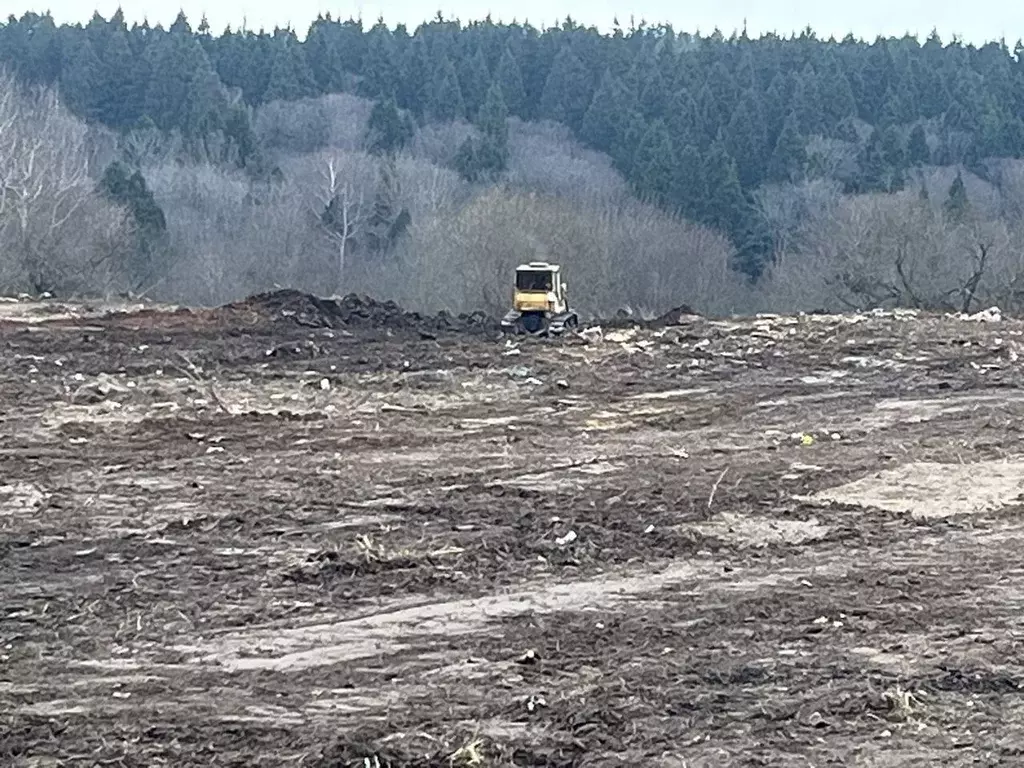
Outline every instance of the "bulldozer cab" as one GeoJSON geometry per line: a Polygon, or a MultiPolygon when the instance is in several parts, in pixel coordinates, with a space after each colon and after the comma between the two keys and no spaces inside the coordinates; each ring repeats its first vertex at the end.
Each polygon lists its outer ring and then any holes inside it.
{"type": "Polygon", "coordinates": [[[521,267],[517,270],[516,277],[516,287],[517,291],[528,292],[541,292],[546,293],[551,292],[554,288],[554,272],[549,270],[543,270],[527,267],[521,267]]]}
{"type": "Polygon", "coordinates": [[[516,271],[514,305],[517,310],[544,310],[554,312],[563,311],[565,306],[565,285],[561,279],[561,266],[542,262],[531,262],[519,266],[516,271]]]}

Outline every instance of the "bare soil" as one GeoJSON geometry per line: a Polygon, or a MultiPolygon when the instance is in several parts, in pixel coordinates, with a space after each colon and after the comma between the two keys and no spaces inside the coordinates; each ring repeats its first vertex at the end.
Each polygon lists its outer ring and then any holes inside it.
{"type": "Polygon", "coordinates": [[[584,338],[506,340],[486,316],[422,317],[357,296],[331,302],[282,291],[216,310],[5,303],[0,317],[0,765],[241,766],[904,766],[1015,765],[1024,761],[1024,572],[1023,323],[886,313],[709,321],[680,310],[640,327],[622,321],[584,338]]]}

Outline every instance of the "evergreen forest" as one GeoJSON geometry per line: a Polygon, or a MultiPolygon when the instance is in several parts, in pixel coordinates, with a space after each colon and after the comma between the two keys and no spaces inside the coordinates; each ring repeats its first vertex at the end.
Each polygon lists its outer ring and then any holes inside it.
{"type": "Polygon", "coordinates": [[[542,257],[565,264],[575,300],[592,312],[655,312],[682,304],[713,313],[906,306],[968,312],[993,302],[1012,310],[1024,293],[1024,45],[998,41],[979,46],[939,38],[819,39],[810,28],[797,35],[694,34],[645,23],[602,33],[567,19],[558,27],[434,18],[415,27],[318,17],[307,30],[212,30],[181,15],[168,27],[126,23],[121,12],[80,25],[58,25],[47,15],[27,13],[0,26],[0,293],[124,293],[192,303],[215,303],[283,284],[323,294],[356,290],[425,310],[503,311],[515,263],[542,257]]]}

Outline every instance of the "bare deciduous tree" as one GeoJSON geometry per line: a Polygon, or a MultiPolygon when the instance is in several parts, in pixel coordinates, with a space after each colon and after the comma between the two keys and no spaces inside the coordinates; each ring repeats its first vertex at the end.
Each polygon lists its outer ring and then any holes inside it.
{"type": "Polygon", "coordinates": [[[513,117],[509,122],[509,153],[507,177],[510,183],[528,190],[579,200],[601,200],[621,202],[630,196],[630,188],[624,178],[614,169],[608,156],[581,146],[566,127],[552,122],[526,123],[513,117]]]}
{"type": "Polygon", "coordinates": [[[343,291],[346,285],[345,274],[347,256],[354,240],[365,225],[366,213],[364,190],[345,177],[334,157],[328,157],[322,171],[322,191],[312,211],[320,220],[323,233],[333,243],[336,250],[336,270],[337,292],[343,291]]]}
{"type": "Polygon", "coordinates": [[[411,154],[415,157],[425,159],[441,167],[448,167],[452,165],[460,148],[467,139],[479,137],[479,131],[470,123],[462,121],[443,124],[429,124],[420,128],[416,133],[410,147],[411,154]]]}
{"type": "Polygon", "coordinates": [[[790,252],[771,270],[766,287],[774,302],[783,309],[820,308],[839,310],[897,306],[944,311],[972,311],[980,303],[1006,301],[1008,289],[1021,273],[1012,246],[1013,234],[1003,221],[986,218],[974,212],[959,217],[946,213],[940,203],[921,199],[917,192],[909,191],[894,195],[876,194],[844,198],[837,206],[805,223],[802,245],[790,252]]]}
{"type": "Polygon", "coordinates": [[[806,233],[805,222],[821,220],[824,214],[838,205],[841,197],[841,188],[837,181],[815,180],[798,184],[767,185],[760,188],[753,194],[755,209],[772,240],[773,254],[777,261],[784,254],[801,245],[800,240],[806,233]]]}
{"type": "Polygon", "coordinates": [[[11,77],[0,74],[0,289],[61,293],[111,290],[123,261],[129,232],[129,221],[125,211],[105,200],[96,190],[95,174],[90,166],[89,129],[65,110],[52,90],[25,91],[11,77]]]}

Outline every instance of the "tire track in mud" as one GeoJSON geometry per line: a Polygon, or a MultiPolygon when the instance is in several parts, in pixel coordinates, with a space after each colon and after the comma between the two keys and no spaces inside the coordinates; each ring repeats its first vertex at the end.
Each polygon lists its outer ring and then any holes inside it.
{"type": "MultiPolygon", "coordinates": [[[[927,528],[920,528],[916,537],[906,537],[886,548],[851,552],[831,546],[798,543],[790,557],[774,560],[767,565],[733,566],[727,560],[699,557],[626,571],[593,579],[534,586],[522,585],[499,595],[426,603],[339,621],[239,633],[189,645],[176,646],[174,650],[191,656],[198,663],[215,663],[230,671],[255,670],[290,672],[406,652],[433,636],[449,638],[486,632],[488,624],[513,617],[595,609],[637,611],[660,590],[671,588],[678,599],[681,590],[700,595],[767,592],[780,585],[813,587],[814,582],[896,568],[930,569],[943,565],[943,553],[919,547],[933,536],[927,528]]],[[[960,546],[991,554],[994,547],[1010,550],[1024,540],[1024,528],[964,535],[960,546]]]]}

